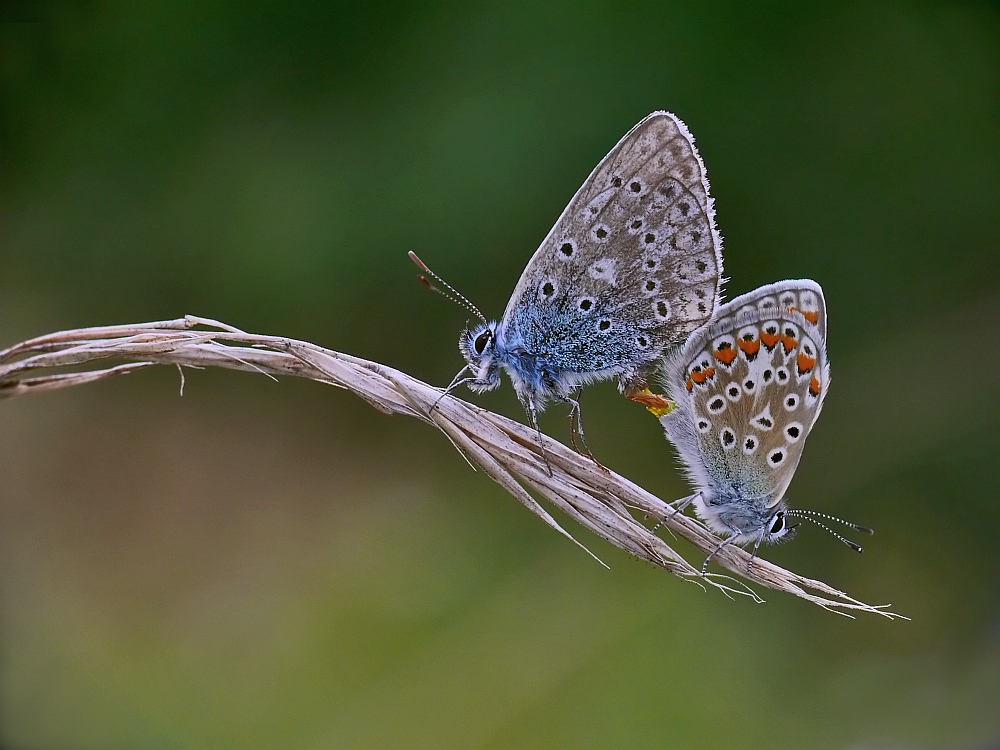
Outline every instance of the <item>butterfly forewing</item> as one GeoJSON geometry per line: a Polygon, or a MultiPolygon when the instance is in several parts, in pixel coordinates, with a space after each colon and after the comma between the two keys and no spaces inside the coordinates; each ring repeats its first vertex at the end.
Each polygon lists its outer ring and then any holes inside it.
{"type": "Polygon", "coordinates": [[[716,322],[692,336],[671,368],[669,389],[683,412],[676,416],[690,426],[688,447],[677,445],[689,465],[703,466],[709,478],[728,495],[776,503],[781,499],[793,475],[808,434],[818,416],[830,381],[823,334],[810,318],[825,325],[825,310],[821,289],[812,282],[783,282],[760,289],[720,307],[716,322]],[[806,317],[801,310],[803,304],[818,315],[806,317]],[[697,455],[684,455],[694,448],[697,455]]]}
{"type": "Polygon", "coordinates": [[[709,320],[716,305],[722,268],[721,241],[716,230],[704,167],[684,124],[668,113],[655,113],[642,121],[606,156],[577,193],[525,269],[505,313],[503,324],[526,340],[530,348],[547,353],[561,368],[580,372],[627,365],[639,370],[650,369],[663,351],[709,320]]]}

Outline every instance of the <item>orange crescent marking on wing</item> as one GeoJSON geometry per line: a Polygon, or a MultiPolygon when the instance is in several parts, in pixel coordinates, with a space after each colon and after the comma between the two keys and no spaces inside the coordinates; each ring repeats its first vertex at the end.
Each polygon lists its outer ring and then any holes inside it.
{"type": "Polygon", "coordinates": [[[812,324],[817,326],[819,317],[818,311],[800,311],[804,318],[812,324]]]}
{"type": "Polygon", "coordinates": [[[760,341],[756,340],[746,341],[738,338],[737,343],[740,349],[746,354],[751,357],[758,353],[760,346],[760,341]]]}
{"type": "Polygon", "coordinates": [[[810,372],[814,368],[816,360],[801,352],[797,356],[797,368],[800,375],[810,372]]]}
{"type": "Polygon", "coordinates": [[[773,349],[779,338],[776,334],[774,335],[770,334],[765,331],[761,331],[760,335],[760,339],[765,345],[769,350],[773,349]]]}
{"type": "Polygon", "coordinates": [[[737,356],[737,351],[734,349],[723,344],[719,349],[713,351],[713,356],[722,363],[727,366],[731,365],[737,356]]]}
{"type": "Polygon", "coordinates": [[[689,374],[689,379],[695,383],[699,385],[704,384],[708,377],[708,373],[707,370],[698,371],[693,369],[689,374]]]}
{"type": "Polygon", "coordinates": [[[794,338],[782,335],[780,338],[784,349],[786,354],[790,353],[795,347],[796,347],[797,343],[794,338]]]}
{"type": "Polygon", "coordinates": [[[820,387],[817,379],[814,375],[810,380],[809,391],[813,396],[820,396],[820,387]]]}

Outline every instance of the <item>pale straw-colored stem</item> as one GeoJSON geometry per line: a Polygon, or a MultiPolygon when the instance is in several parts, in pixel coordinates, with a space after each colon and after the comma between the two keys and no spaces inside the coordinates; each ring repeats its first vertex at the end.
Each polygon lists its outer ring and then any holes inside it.
{"type": "MultiPolygon", "coordinates": [[[[579,544],[530,494],[529,489],[586,528],[621,549],[681,577],[760,600],[758,595],[733,576],[704,575],[629,512],[650,518],[697,548],[704,559],[720,542],[703,524],[681,513],[674,514],[668,504],[619,475],[601,468],[591,459],[544,435],[544,456],[535,430],[450,395],[443,398],[441,390],[389,367],[293,339],[251,334],[212,320],[189,316],[175,320],[64,331],[26,341],[0,352],[0,399],[63,388],[121,375],[149,365],[162,364],[200,368],[219,367],[277,376],[298,376],[347,389],[381,411],[414,417],[439,428],[472,466],[483,471],[553,529],[579,544]],[[46,370],[70,367],[78,371],[42,374],[46,370]]],[[[801,597],[843,615],[856,610],[899,618],[881,606],[869,606],[817,580],[805,578],[758,558],[731,544],[715,555],[714,560],[740,578],[801,597]]]]}

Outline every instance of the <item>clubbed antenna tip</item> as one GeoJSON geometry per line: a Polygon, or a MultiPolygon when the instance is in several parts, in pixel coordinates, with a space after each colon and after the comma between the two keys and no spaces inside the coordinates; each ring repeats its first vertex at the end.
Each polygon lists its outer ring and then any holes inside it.
{"type": "Polygon", "coordinates": [[[816,518],[819,517],[840,523],[854,530],[868,534],[874,534],[874,530],[834,516],[816,511],[799,509],[795,509],[785,514],[791,517],[797,517],[811,522],[827,531],[836,538],[856,552],[863,553],[863,548],[851,540],[838,533],[816,518]]]}
{"type": "Polygon", "coordinates": [[[430,273],[430,269],[423,262],[413,251],[409,251],[408,256],[420,269],[426,273],[430,273]]]}
{"type": "Polygon", "coordinates": [[[418,267],[424,273],[418,274],[417,279],[431,290],[439,293],[469,311],[485,324],[486,319],[477,307],[434,272],[412,251],[408,251],[408,256],[418,267]],[[430,279],[441,285],[440,287],[435,285],[430,279]]]}

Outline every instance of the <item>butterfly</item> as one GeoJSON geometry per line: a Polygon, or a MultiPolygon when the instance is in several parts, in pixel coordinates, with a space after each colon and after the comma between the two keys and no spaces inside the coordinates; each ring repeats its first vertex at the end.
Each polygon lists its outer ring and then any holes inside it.
{"type": "Polygon", "coordinates": [[[754,556],[761,542],[777,542],[795,530],[788,519],[798,516],[819,524],[860,553],[862,548],[823,525],[816,517],[834,520],[869,534],[871,530],[816,511],[788,510],[784,497],[798,464],[806,440],[819,415],[831,381],[826,347],[827,315],[822,288],[811,280],[788,280],[761,287],[718,307],[715,320],[690,336],[685,345],[667,358],[664,370],[667,395],[676,403],[676,409],[660,417],[668,439],[673,443],[697,492],[679,507],[692,503],[698,516],[724,540],[707,559],[702,571],[717,552],[730,543],[753,543],[754,556]]]}
{"type": "Polygon", "coordinates": [[[500,321],[487,320],[479,310],[410,253],[424,275],[420,279],[468,309],[480,322],[462,332],[458,345],[466,363],[445,392],[463,384],[478,393],[499,387],[501,369],[507,373],[532,425],[538,430],[537,415],[551,401],[568,403],[574,433],[584,437],[576,391],[589,383],[616,378],[623,394],[655,410],[668,408],[666,400],[648,390],[647,379],[656,370],[664,350],[679,343],[710,319],[717,304],[722,271],[721,238],[715,226],[713,205],[703,163],[685,123],[668,112],[652,112],[624,136],[585,181],[526,266],[500,321]],[[445,288],[434,287],[428,276],[445,288]]]}

